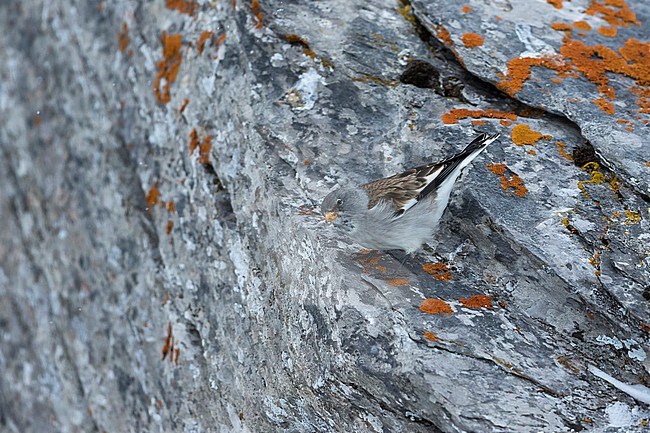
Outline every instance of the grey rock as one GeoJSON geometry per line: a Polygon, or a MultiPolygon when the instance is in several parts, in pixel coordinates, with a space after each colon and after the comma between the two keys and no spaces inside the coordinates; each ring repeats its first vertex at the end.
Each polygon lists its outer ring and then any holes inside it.
{"type": "MultiPolygon", "coordinates": [[[[456,48],[467,70],[437,41],[434,16],[461,23],[444,4],[416,2],[413,9],[387,1],[311,2],[196,2],[191,16],[157,3],[119,1],[107,3],[29,1],[0,3],[0,139],[1,157],[0,304],[0,430],[9,432],[78,431],[296,432],[565,431],[603,431],[611,426],[613,409],[629,417],[614,423],[626,431],[642,431],[648,409],[587,371],[589,363],[626,383],[648,383],[648,172],[629,163],[642,149],[611,150],[605,133],[622,133],[604,112],[584,104],[565,113],[529,79],[515,101],[494,89],[496,70],[520,50],[514,18],[505,28],[499,52],[456,48]],[[361,183],[458,151],[478,132],[508,132],[497,118],[443,123],[442,118],[460,108],[518,114],[514,122],[551,136],[521,147],[506,139],[486,151],[465,175],[431,247],[412,257],[361,251],[311,212],[336,184],[361,183]],[[410,59],[425,61],[438,72],[441,89],[399,83],[410,59]],[[181,34],[181,47],[167,39],[168,62],[163,64],[163,35],[181,34]],[[561,150],[590,165],[584,171],[561,154],[561,150]],[[432,307],[449,308],[451,314],[427,314],[426,298],[432,307]],[[205,30],[213,31],[198,53],[199,39],[205,30]],[[169,80],[170,101],[164,104],[165,76],[169,80]],[[153,92],[161,69],[160,95],[153,92]],[[174,78],[174,61],[182,60],[174,78]]],[[[558,36],[542,24],[538,39],[551,46],[558,36]]],[[[490,13],[474,16],[473,28],[488,29],[490,13]]],[[[630,3],[640,21],[648,20],[647,7],[630,3]]],[[[464,28],[445,24],[454,40],[464,28]]],[[[574,78],[579,93],[591,85],[574,78]]],[[[618,31],[645,31],[640,26],[618,31]]]]}

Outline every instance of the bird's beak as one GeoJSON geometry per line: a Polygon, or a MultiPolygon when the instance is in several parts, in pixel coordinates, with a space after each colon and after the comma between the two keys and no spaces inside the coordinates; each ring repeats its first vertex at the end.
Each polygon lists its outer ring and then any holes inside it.
{"type": "Polygon", "coordinates": [[[332,222],[339,216],[338,212],[326,212],[325,215],[325,220],[327,223],[331,223],[332,222]]]}

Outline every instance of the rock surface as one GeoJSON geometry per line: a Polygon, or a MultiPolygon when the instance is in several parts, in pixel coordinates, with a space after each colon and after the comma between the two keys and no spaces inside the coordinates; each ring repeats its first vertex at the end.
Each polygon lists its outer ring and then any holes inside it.
{"type": "Polygon", "coordinates": [[[647,139],[647,82],[648,7],[642,2],[527,1],[527,10],[505,1],[456,5],[452,2],[334,1],[313,2],[257,1],[52,2],[37,1],[0,3],[0,135],[1,157],[0,306],[0,430],[9,432],[78,431],[296,432],[615,431],[644,431],[649,409],[588,371],[590,363],[623,382],[649,384],[650,276],[650,157],[643,139],[647,139]],[[458,151],[480,131],[504,134],[468,170],[431,245],[415,256],[362,251],[313,212],[323,196],[338,184],[365,182],[458,151]],[[575,43],[602,44],[626,59],[625,73],[603,72],[598,83],[561,49],[575,43]],[[509,66],[517,58],[548,59],[517,87],[509,66]],[[623,50],[635,38],[645,57],[623,50]]]}

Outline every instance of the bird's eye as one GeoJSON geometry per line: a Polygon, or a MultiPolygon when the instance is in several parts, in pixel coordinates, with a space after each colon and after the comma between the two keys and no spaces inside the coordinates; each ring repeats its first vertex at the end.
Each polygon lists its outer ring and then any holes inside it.
{"type": "Polygon", "coordinates": [[[341,200],[340,198],[336,200],[337,205],[339,205],[339,207],[342,203],[342,198],[341,200]]]}

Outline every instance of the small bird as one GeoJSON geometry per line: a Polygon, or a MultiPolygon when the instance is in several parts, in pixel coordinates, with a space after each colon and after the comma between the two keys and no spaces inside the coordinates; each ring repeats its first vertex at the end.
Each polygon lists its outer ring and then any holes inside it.
{"type": "Polygon", "coordinates": [[[327,222],[332,222],[341,227],[357,242],[367,248],[379,250],[401,249],[410,254],[419,249],[433,234],[447,206],[452,189],[462,170],[490,144],[498,138],[501,134],[489,135],[483,133],[474,139],[463,151],[452,157],[442,161],[413,168],[401,173],[356,187],[347,187],[336,190],[327,195],[320,206],[327,222]]]}

